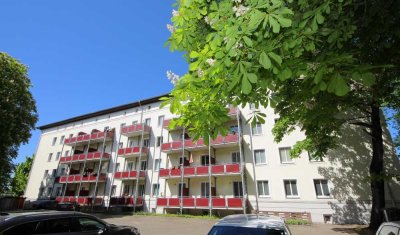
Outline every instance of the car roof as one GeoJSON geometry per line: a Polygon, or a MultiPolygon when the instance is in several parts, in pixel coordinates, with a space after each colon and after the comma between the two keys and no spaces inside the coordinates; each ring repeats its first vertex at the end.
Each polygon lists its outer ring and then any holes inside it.
{"type": "Polygon", "coordinates": [[[285,225],[284,220],[279,217],[273,216],[260,215],[250,214],[236,214],[238,215],[233,215],[227,216],[221,219],[215,226],[230,226],[241,227],[264,228],[277,228],[281,229],[285,228],[285,225]]]}
{"type": "Polygon", "coordinates": [[[380,225],[382,226],[387,225],[400,227],[400,221],[392,221],[390,222],[385,222],[380,225]]]}
{"type": "Polygon", "coordinates": [[[0,232],[3,228],[8,227],[17,224],[28,222],[38,221],[39,220],[52,219],[68,217],[78,217],[82,216],[94,218],[98,219],[98,218],[92,215],[87,214],[78,212],[70,211],[35,211],[33,212],[25,212],[17,213],[19,212],[9,213],[1,213],[0,216],[0,232]]]}

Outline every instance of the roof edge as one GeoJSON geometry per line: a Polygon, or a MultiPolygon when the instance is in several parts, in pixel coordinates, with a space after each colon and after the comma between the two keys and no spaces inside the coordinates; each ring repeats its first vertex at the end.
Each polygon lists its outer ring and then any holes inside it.
{"type": "Polygon", "coordinates": [[[135,102],[109,108],[78,116],[67,119],[60,121],[44,125],[37,127],[37,129],[42,130],[48,129],[54,127],[74,122],[79,121],[98,116],[116,112],[132,108],[138,107],[159,101],[160,101],[160,98],[164,97],[169,96],[169,93],[153,97],[143,100],[139,100],[135,102]]]}

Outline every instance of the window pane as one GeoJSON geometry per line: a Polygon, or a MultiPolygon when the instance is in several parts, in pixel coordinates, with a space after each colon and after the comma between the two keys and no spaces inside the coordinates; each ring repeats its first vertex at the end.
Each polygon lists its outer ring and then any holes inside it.
{"type": "Polygon", "coordinates": [[[256,150],[254,151],[255,159],[256,164],[259,164],[266,163],[265,151],[263,150],[256,150]]]}
{"type": "Polygon", "coordinates": [[[291,196],[292,195],[290,187],[290,182],[289,181],[285,181],[284,183],[286,196],[291,196]]]}
{"type": "Polygon", "coordinates": [[[264,195],[263,184],[263,183],[264,182],[260,181],[256,184],[258,184],[258,189],[259,195],[264,195]]]}
{"type": "Polygon", "coordinates": [[[4,232],[3,235],[11,235],[22,234],[20,235],[27,234],[34,234],[35,232],[36,227],[38,223],[39,222],[30,222],[32,223],[27,223],[19,225],[16,226],[4,232]]]}
{"type": "Polygon", "coordinates": [[[281,162],[282,163],[292,162],[292,159],[290,157],[290,148],[279,148],[279,151],[281,162]]]}
{"type": "Polygon", "coordinates": [[[296,181],[291,181],[292,196],[298,196],[297,185],[296,181]]]}
{"type": "Polygon", "coordinates": [[[82,232],[91,231],[97,231],[97,232],[105,228],[105,225],[97,221],[87,218],[78,218],[80,226],[82,232]]]}
{"type": "Polygon", "coordinates": [[[321,184],[323,192],[323,195],[326,196],[330,196],[330,194],[327,180],[321,180],[321,184]]]}
{"type": "Polygon", "coordinates": [[[320,182],[319,180],[315,180],[314,183],[315,188],[317,196],[322,196],[322,194],[320,182]]]}

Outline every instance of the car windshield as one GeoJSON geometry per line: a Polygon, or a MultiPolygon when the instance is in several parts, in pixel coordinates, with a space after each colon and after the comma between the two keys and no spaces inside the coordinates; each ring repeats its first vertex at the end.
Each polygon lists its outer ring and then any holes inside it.
{"type": "Polygon", "coordinates": [[[212,228],[212,230],[207,234],[210,235],[286,235],[285,231],[281,229],[276,228],[278,229],[267,228],[269,229],[261,228],[240,227],[219,226],[216,226],[212,228]]]}

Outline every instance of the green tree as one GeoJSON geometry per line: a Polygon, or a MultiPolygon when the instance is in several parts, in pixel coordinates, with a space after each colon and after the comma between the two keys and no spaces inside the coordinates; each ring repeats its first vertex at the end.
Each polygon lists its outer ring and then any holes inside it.
{"type": "MultiPolygon", "coordinates": [[[[328,150],[335,147],[337,139],[341,136],[344,125],[353,125],[363,128],[371,136],[372,158],[370,166],[372,201],[371,221],[370,226],[376,229],[383,219],[380,210],[385,207],[383,173],[383,157],[384,153],[380,110],[383,106],[399,110],[399,70],[400,6],[399,1],[393,0],[355,1],[351,0],[325,1],[301,0],[297,1],[271,0],[181,0],[176,3],[177,11],[173,10],[172,25],[167,26],[172,34],[168,41],[171,50],[183,51],[189,64],[189,72],[177,80],[174,76],[175,87],[163,104],[169,104],[172,112],[181,117],[170,125],[184,125],[193,133],[195,138],[208,136],[215,137],[219,133],[226,133],[223,123],[227,120],[227,105],[245,105],[252,102],[257,106],[272,106],[281,117],[274,130],[276,142],[297,126],[301,126],[306,135],[306,140],[298,142],[291,153],[295,156],[304,150],[312,151],[315,156],[324,156],[328,150]]],[[[250,121],[263,123],[265,114],[256,111],[250,121]]]]}
{"type": "Polygon", "coordinates": [[[34,154],[30,157],[26,157],[25,161],[21,163],[16,165],[14,173],[14,178],[12,179],[11,186],[11,193],[12,193],[16,196],[22,196],[24,193],[27,184],[28,178],[33,162],[34,158],[34,154]]]}
{"type": "Polygon", "coordinates": [[[27,74],[27,67],[4,52],[0,52],[0,137],[0,193],[5,191],[10,182],[10,175],[13,170],[13,161],[17,156],[19,147],[21,143],[27,143],[31,135],[30,131],[33,129],[38,119],[35,102],[29,90],[31,86],[31,84],[27,74]]]}

